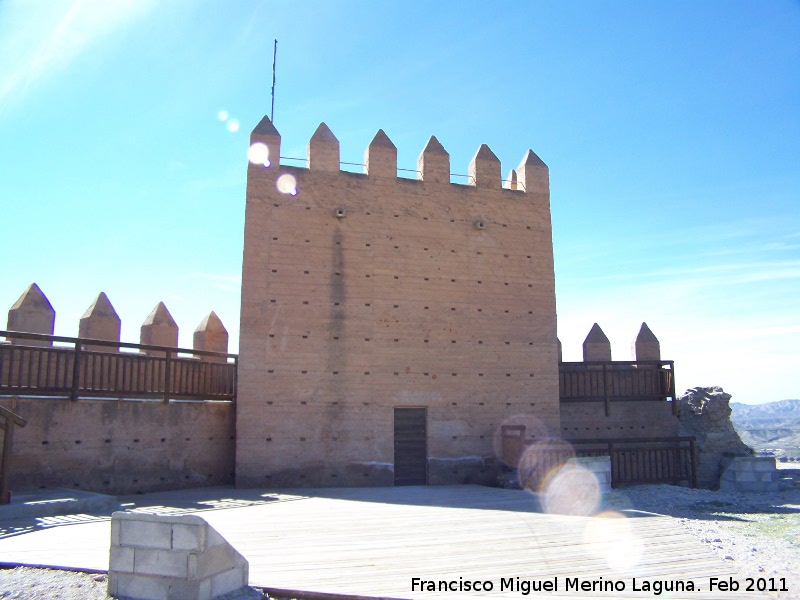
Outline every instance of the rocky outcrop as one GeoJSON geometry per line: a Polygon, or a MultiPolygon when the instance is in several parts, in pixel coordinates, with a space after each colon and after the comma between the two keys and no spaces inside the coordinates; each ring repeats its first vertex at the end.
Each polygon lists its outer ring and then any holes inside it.
{"type": "Polygon", "coordinates": [[[730,420],[731,410],[729,403],[731,395],[726,393],[719,387],[698,387],[687,390],[678,400],[679,435],[696,437],[697,461],[697,472],[698,486],[714,490],[718,488],[721,474],[735,456],[752,456],[752,450],[741,441],[730,420]]]}

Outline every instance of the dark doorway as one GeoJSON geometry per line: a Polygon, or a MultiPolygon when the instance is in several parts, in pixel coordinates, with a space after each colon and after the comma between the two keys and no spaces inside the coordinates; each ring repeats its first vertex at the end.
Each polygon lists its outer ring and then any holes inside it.
{"type": "Polygon", "coordinates": [[[427,481],[427,449],[426,426],[426,408],[394,408],[394,482],[396,486],[411,485],[425,485],[427,481]]]}

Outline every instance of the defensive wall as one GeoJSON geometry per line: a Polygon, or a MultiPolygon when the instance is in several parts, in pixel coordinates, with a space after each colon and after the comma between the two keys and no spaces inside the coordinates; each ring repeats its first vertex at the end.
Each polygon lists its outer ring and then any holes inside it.
{"type": "Polygon", "coordinates": [[[667,438],[678,436],[678,422],[673,361],[661,359],[660,342],[644,322],[631,346],[631,361],[612,361],[611,343],[596,322],[583,342],[583,362],[562,362],[559,357],[561,438],[572,441],[599,439],[667,438]]]}
{"type": "Polygon", "coordinates": [[[514,466],[526,446],[560,437],[591,453],[609,452],[618,477],[626,449],[635,448],[642,465],[651,447],[670,450],[651,463],[687,463],[686,447],[663,441],[677,436],[673,363],[661,358],[658,340],[644,323],[634,343],[632,361],[612,361],[610,342],[596,323],[584,342],[582,362],[562,362],[556,322],[548,168],[530,149],[502,182],[500,160],[483,144],[469,165],[466,185],[451,183],[449,155],[434,136],[420,154],[415,178],[398,177],[396,147],[380,130],[365,151],[364,173],[342,171],[337,139],[323,123],[312,136],[303,168],[280,156],[280,135],[266,117],[251,134],[243,260],[240,356],[227,354],[227,331],[213,312],[195,330],[193,349],[176,349],[178,328],[162,302],[143,323],[139,345],[120,342],[120,320],[105,293],[98,296],[79,323],[79,338],[52,337],[55,311],[37,285],[31,285],[9,311],[6,343],[0,342],[0,403],[29,421],[17,432],[13,449],[12,487],[67,486],[118,493],[229,483],[261,487],[481,483],[494,484],[504,466],[514,466]]]}
{"type": "Polygon", "coordinates": [[[55,311],[36,284],[32,284],[9,311],[8,331],[0,333],[7,340],[0,343],[0,404],[27,420],[27,426],[15,429],[10,464],[10,488],[16,490],[43,487],[66,487],[117,494],[233,483],[235,414],[235,363],[227,363],[227,333],[215,313],[210,313],[195,331],[193,349],[177,349],[178,327],[164,304],[160,302],[142,325],[140,345],[119,342],[120,320],[105,294],[100,294],[80,321],[78,339],[52,336],[55,311]]]}
{"type": "MultiPolygon", "coordinates": [[[[177,349],[177,326],[161,302],[143,324],[140,341],[159,341],[171,347],[118,342],[118,326],[107,298],[94,302],[81,327],[101,334],[94,320],[97,306],[104,307],[107,339],[52,337],[54,311],[37,286],[32,285],[9,312],[9,327],[40,333],[3,332],[8,342],[0,344],[0,404],[28,418],[30,427],[17,431],[17,442],[13,446],[12,488],[64,486],[120,493],[231,482],[234,450],[233,413],[236,385],[235,363],[224,362],[226,356],[203,349],[226,350],[226,331],[212,312],[196,330],[193,350],[177,349]]],[[[633,345],[633,361],[610,361],[610,343],[596,324],[584,343],[584,362],[559,363],[562,436],[575,446],[562,457],[563,445],[552,446],[553,461],[576,455],[611,455],[615,483],[643,478],[645,463],[674,465],[669,473],[661,466],[656,480],[689,481],[691,457],[685,442],[676,446],[677,420],[674,410],[674,379],[671,361],[661,361],[658,341],[644,323],[633,345]],[[636,457],[639,467],[631,467],[632,447],[641,449],[645,441],[646,453],[636,457]]],[[[495,431],[493,453],[483,460],[496,465],[516,466],[526,447],[535,443],[542,428],[534,412],[515,414],[502,422],[500,444],[495,431]]]]}

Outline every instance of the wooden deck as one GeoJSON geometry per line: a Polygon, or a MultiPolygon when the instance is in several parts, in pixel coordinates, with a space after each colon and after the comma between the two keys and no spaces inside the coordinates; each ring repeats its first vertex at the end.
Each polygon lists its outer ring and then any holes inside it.
{"type": "MultiPolygon", "coordinates": [[[[521,589],[501,590],[501,578],[531,582],[558,581],[558,590],[529,594],[530,598],[653,598],[653,591],[634,591],[633,577],[641,589],[645,579],[692,581],[696,591],[664,593],[659,597],[695,599],[760,598],[764,595],[709,591],[710,577],[739,579],[738,575],[699,541],[683,531],[673,518],[657,516],[590,518],[539,514],[534,497],[524,492],[472,486],[267,491],[216,489],[163,493],[125,498],[138,510],[163,513],[198,511],[250,561],[250,584],[275,589],[386,598],[525,598],[521,589]],[[429,581],[492,581],[493,592],[423,592],[411,589],[414,577],[429,581]],[[626,589],[603,593],[567,589],[567,579],[620,581],[626,589]]],[[[0,561],[106,570],[109,533],[107,518],[88,523],[60,526],[0,539],[0,561]]]]}

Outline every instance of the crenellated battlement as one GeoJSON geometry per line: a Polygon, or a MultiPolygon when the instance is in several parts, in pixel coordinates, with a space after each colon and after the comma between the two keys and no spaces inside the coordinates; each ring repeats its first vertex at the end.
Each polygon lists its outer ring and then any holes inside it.
{"type": "MultiPolygon", "coordinates": [[[[306,158],[281,157],[281,135],[266,115],[251,133],[249,157],[252,169],[263,169],[265,176],[277,179],[285,172],[285,168],[298,169],[297,162],[304,162],[308,171],[331,173],[342,172],[353,173],[348,169],[342,169],[342,165],[363,167],[363,175],[373,179],[387,181],[398,178],[398,170],[415,173],[417,181],[433,185],[463,185],[469,187],[541,194],[546,193],[549,201],[549,170],[545,163],[531,150],[527,151],[517,169],[511,169],[505,181],[501,177],[501,162],[487,144],[482,144],[468,165],[466,174],[451,173],[450,155],[435,136],[431,136],[418,158],[416,170],[398,169],[397,160],[397,148],[385,132],[380,128],[364,152],[364,163],[349,163],[341,161],[338,139],[323,121],[308,141],[306,158]],[[455,183],[452,178],[466,178],[467,184],[455,183]]],[[[298,189],[292,188],[288,193],[296,194],[298,189]]]]}
{"type": "MultiPolygon", "coordinates": [[[[599,325],[594,323],[583,343],[583,362],[612,362],[611,344],[608,338],[599,325]]],[[[656,337],[645,322],[643,322],[638,333],[631,346],[632,361],[639,362],[661,361],[660,344],[656,337]]],[[[561,341],[558,339],[558,351],[559,363],[563,362],[561,341]]]]}
{"type": "MultiPolygon", "coordinates": [[[[52,337],[56,313],[50,302],[36,283],[32,283],[8,311],[7,331],[42,334],[52,337]]],[[[79,338],[107,342],[120,342],[121,320],[106,294],[101,291],[79,320],[79,338]]],[[[164,303],[160,301],[140,327],[140,344],[148,346],[178,347],[178,326],[164,303]]],[[[199,324],[193,335],[193,350],[227,353],[228,333],[218,316],[212,310],[199,324]]],[[[52,346],[52,342],[34,339],[20,338],[11,340],[11,344],[38,345],[52,346]]],[[[113,346],[85,344],[83,349],[109,352],[119,350],[113,346]]],[[[220,358],[204,354],[200,360],[215,361],[220,358]]]]}

